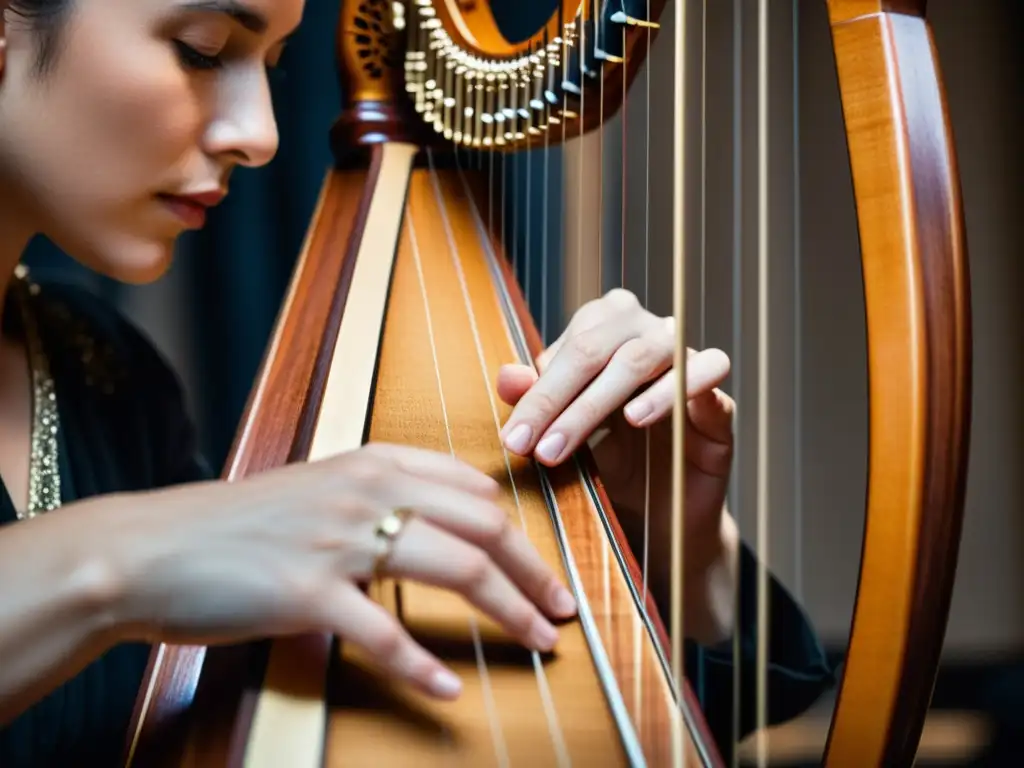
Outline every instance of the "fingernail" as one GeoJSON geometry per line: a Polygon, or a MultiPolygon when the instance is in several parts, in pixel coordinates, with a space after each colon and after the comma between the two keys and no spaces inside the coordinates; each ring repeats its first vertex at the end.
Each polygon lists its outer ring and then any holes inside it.
{"type": "Polygon", "coordinates": [[[547,461],[556,461],[566,446],[566,441],[565,436],[559,433],[555,433],[547,436],[541,440],[537,448],[537,452],[540,457],[547,461]]]}
{"type": "Polygon", "coordinates": [[[431,681],[431,688],[434,693],[443,697],[454,697],[460,693],[462,688],[460,679],[452,673],[446,670],[441,670],[435,673],[431,681]]]}
{"type": "Polygon", "coordinates": [[[533,644],[538,651],[549,651],[554,647],[558,639],[558,632],[553,626],[543,619],[536,619],[531,635],[533,644]]]}
{"type": "Polygon", "coordinates": [[[640,422],[652,413],[653,408],[647,400],[635,400],[625,407],[625,414],[627,418],[636,423],[640,422]]]}
{"type": "Polygon", "coordinates": [[[556,591],[553,600],[553,607],[555,612],[561,615],[568,616],[574,614],[577,609],[576,601],[573,596],[565,587],[559,586],[556,591]]]}
{"type": "Polygon", "coordinates": [[[518,424],[511,432],[506,439],[506,446],[515,453],[524,453],[528,448],[531,437],[531,427],[527,424],[518,424]]]}

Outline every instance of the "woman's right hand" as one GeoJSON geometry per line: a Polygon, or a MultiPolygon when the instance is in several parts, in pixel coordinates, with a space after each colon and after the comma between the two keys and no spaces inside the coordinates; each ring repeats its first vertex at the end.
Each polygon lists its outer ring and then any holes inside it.
{"type": "Polygon", "coordinates": [[[432,695],[448,698],[458,694],[460,684],[445,666],[412,639],[394,616],[366,596],[357,583],[371,578],[381,546],[374,530],[381,520],[399,508],[413,512],[383,564],[381,573],[457,591],[528,647],[546,652],[556,644],[558,634],[548,619],[573,616],[576,602],[497,501],[499,486],[493,479],[447,455],[396,445],[375,444],[320,462],[292,465],[237,482],[215,482],[123,497],[112,524],[129,555],[120,623],[148,641],[209,645],[272,636],[328,631],[362,647],[381,668],[432,695]]]}

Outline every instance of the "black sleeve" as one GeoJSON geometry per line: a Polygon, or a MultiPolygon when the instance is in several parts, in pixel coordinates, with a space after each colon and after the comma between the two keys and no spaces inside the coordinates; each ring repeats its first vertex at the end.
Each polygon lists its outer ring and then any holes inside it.
{"type": "Polygon", "coordinates": [[[124,319],[122,331],[136,362],[136,372],[142,384],[138,389],[147,393],[145,407],[155,454],[153,487],[157,488],[212,479],[213,473],[200,450],[196,424],[190,413],[184,388],[179,376],[149,339],[124,319]]]}
{"type": "MultiPolygon", "coordinates": [[[[103,413],[116,454],[133,467],[130,482],[137,487],[155,488],[210,479],[214,474],[201,454],[196,425],[191,415],[181,379],[151,339],[114,306],[80,285],[53,279],[42,281],[54,343],[64,345],[58,357],[67,367],[80,365],[74,344],[76,338],[89,337],[92,357],[104,356],[109,359],[108,368],[117,371],[120,378],[117,394],[109,404],[98,403],[96,407],[109,408],[103,413]],[[128,460],[131,453],[139,454],[134,462],[128,460]]],[[[70,368],[62,373],[73,382],[88,378],[89,371],[70,368]]]]}
{"type": "MultiPolygon", "coordinates": [[[[712,648],[689,644],[686,649],[687,674],[717,745],[727,763],[731,762],[733,746],[757,729],[757,597],[758,561],[750,548],[743,544],[740,553],[739,582],[739,610],[736,637],[712,648]],[[737,670],[739,679],[739,698],[738,723],[734,721],[737,713],[734,707],[737,670]]],[[[767,703],[768,726],[794,719],[807,710],[835,682],[834,674],[808,617],[783,585],[768,573],[768,626],[767,703]]]]}
{"type": "Polygon", "coordinates": [[[155,483],[156,488],[213,479],[214,473],[200,450],[197,428],[188,410],[184,390],[179,378],[159,356],[155,355],[150,373],[154,392],[159,392],[160,396],[152,415],[155,424],[154,433],[161,436],[159,443],[162,454],[155,483]]]}

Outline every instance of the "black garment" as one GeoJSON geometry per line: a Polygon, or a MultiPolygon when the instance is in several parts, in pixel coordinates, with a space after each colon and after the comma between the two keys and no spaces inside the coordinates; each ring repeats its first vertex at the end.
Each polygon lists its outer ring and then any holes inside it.
{"type": "MultiPolygon", "coordinates": [[[[195,434],[179,381],[151,344],[113,309],[80,288],[48,282],[32,300],[56,387],[60,418],[59,461],[63,504],[101,494],[154,488],[209,478],[211,472],[197,453],[195,434]]],[[[150,649],[143,645],[123,645],[114,649],[0,731],[0,766],[7,768],[40,768],[87,765],[99,768],[119,765],[124,737],[150,649]]],[[[824,656],[806,617],[777,582],[772,582],[770,713],[772,723],[791,718],[803,711],[832,681],[824,656]]],[[[726,756],[733,741],[732,722],[733,661],[731,643],[711,651],[688,647],[687,664],[712,729],[726,756]]],[[[741,619],[742,643],[743,701],[753,700],[754,682],[756,572],[752,553],[744,548],[741,573],[744,598],[741,619]]],[[[0,525],[15,522],[15,511],[7,491],[0,485],[0,525]]],[[[13,300],[6,303],[4,333],[19,333],[13,300]]],[[[741,735],[753,729],[753,708],[744,706],[741,735]]],[[[74,514],[72,508],[50,514],[74,514]]]]}
{"type": "MultiPolygon", "coordinates": [[[[208,477],[209,471],[197,456],[193,430],[185,410],[180,383],[148,342],[107,305],[80,288],[48,283],[31,300],[54,381],[60,418],[58,449],[62,500],[64,504],[100,494],[148,489],[208,477]]],[[[0,731],[0,765],[4,768],[45,768],[61,766],[119,766],[124,738],[150,649],[144,644],[118,646],[0,731]]],[[[20,316],[14,295],[4,303],[4,333],[21,337],[20,316]]],[[[16,521],[14,505],[5,487],[0,484],[0,526],[16,521]]],[[[73,507],[48,514],[74,514],[73,507]]]]}
{"type": "MultiPolygon", "coordinates": [[[[736,642],[732,639],[709,650],[690,643],[686,648],[686,674],[700,703],[709,727],[726,765],[732,765],[733,746],[757,729],[757,599],[758,563],[751,549],[743,544],[740,554],[739,585],[740,602],[737,629],[739,633],[740,710],[738,723],[734,723],[734,687],[736,642]]],[[[808,709],[834,682],[834,674],[809,619],[783,585],[769,575],[768,588],[767,726],[793,720],[808,709]]]]}

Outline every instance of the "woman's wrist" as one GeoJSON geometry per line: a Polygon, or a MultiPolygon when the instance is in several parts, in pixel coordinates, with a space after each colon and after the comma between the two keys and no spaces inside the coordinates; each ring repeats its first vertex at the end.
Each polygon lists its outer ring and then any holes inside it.
{"type": "Polygon", "coordinates": [[[143,629],[144,619],[135,608],[137,602],[133,598],[141,573],[140,562],[144,555],[129,516],[132,508],[138,508],[139,501],[134,494],[114,494],[76,503],[51,515],[75,515],[78,525],[64,526],[54,535],[66,538],[61,551],[65,553],[61,567],[66,576],[62,582],[67,592],[66,598],[76,615],[82,616],[90,636],[109,645],[141,638],[145,633],[143,629]],[[83,524],[88,531],[80,532],[83,524]]]}
{"type": "Polygon", "coordinates": [[[728,639],[732,634],[735,623],[735,598],[738,581],[740,538],[737,524],[727,509],[723,508],[720,521],[715,534],[686,542],[687,556],[684,563],[684,625],[687,636],[702,645],[714,645],[728,639]]]}

